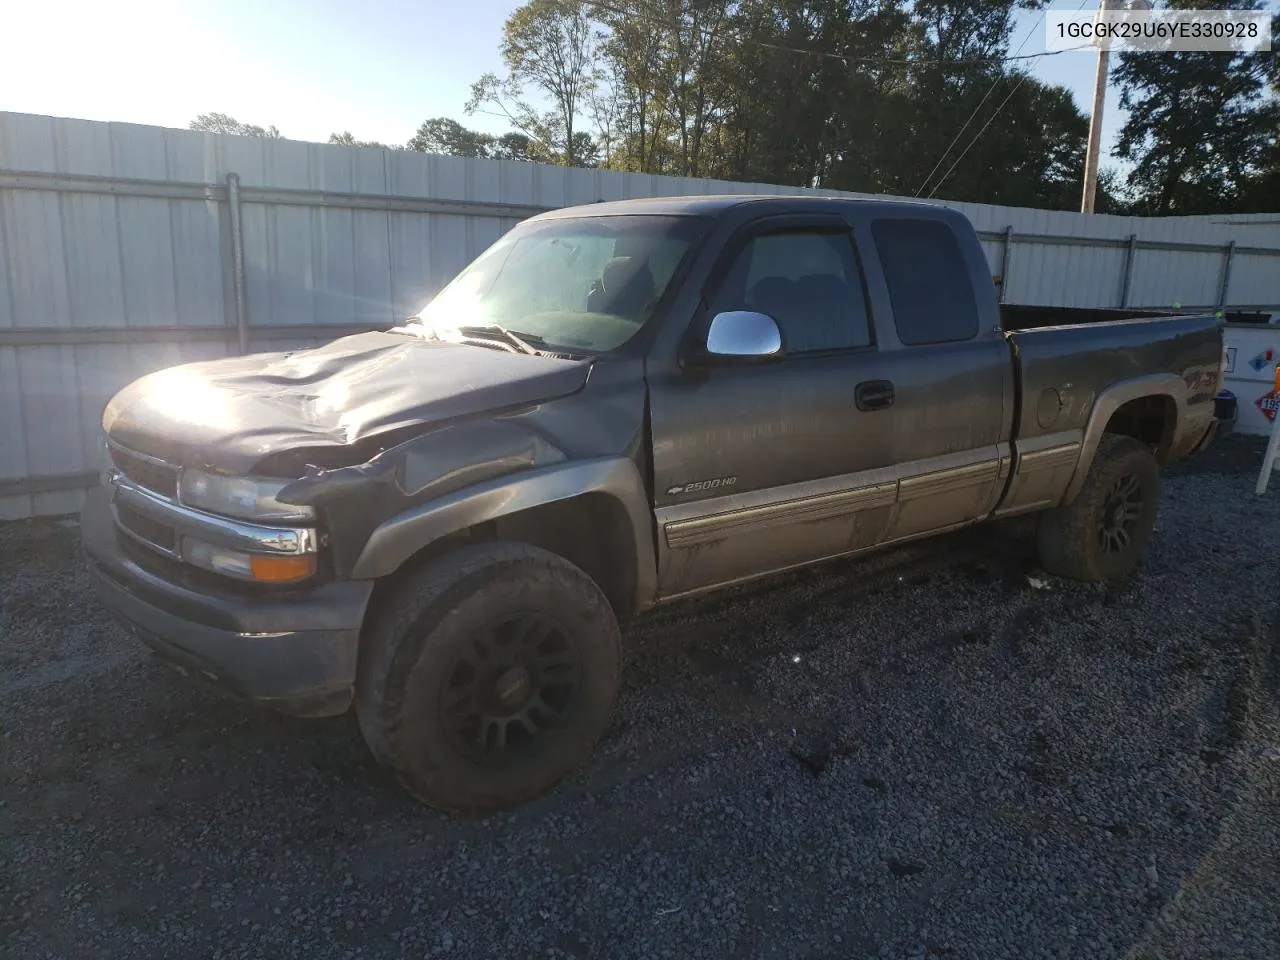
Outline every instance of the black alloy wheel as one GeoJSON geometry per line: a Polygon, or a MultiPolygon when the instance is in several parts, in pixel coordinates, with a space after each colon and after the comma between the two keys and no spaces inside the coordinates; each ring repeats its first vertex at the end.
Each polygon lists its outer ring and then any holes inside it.
{"type": "Polygon", "coordinates": [[[564,721],[579,687],[581,664],[576,645],[565,629],[550,617],[534,611],[500,619],[489,628],[474,636],[452,665],[441,702],[442,720],[456,748],[483,760],[492,760],[503,752],[536,750],[538,738],[564,721]]]}

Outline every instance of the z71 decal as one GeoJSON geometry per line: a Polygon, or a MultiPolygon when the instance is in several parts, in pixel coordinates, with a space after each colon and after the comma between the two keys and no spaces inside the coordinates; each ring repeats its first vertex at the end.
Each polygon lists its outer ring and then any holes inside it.
{"type": "Polygon", "coordinates": [[[673,485],[666,490],[666,495],[670,496],[707,491],[735,486],[737,479],[736,475],[705,480],[697,481],[682,485],[673,485]]]}

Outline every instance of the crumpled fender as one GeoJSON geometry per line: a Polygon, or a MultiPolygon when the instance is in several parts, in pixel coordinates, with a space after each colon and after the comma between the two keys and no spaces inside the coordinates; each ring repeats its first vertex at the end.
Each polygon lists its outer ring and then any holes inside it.
{"type": "Polygon", "coordinates": [[[355,576],[353,570],[368,538],[386,519],[460,489],[565,460],[564,452],[528,426],[501,419],[462,422],[414,437],[395,446],[364,463],[333,469],[309,468],[304,476],[282,488],[278,496],[284,502],[322,508],[326,522],[325,536],[333,554],[336,575],[355,576]]]}
{"type": "Polygon", "coordinates": [[[637,554],[637,606],[644,606],[656,591],[656,571],[647,490],[633,460],[619,456],[550,464],[468,486],[430,500],[384,521],[372,532],[351,571],[354,578],[375,578],[391,574],[425,545],[463,529],[527,509],[588,494],[601,494],[613,498],[626,512],[637,554]]]}
{"type": "MultiPolygon", "coordinates": [[[[364,463],[327,469],[314,465],[277,495],[284,502],[317,506],[321,516],[320,530],[334,577],[372,580],[395,572],[412,556],[442,537],[531,509],[590,495],[593,509],[607,506],[609,529],[620,538],[603,549],[627,551],[626,564],[636,570],[620,587],[641,607],[649,605],[656,589],[656,563],[651,503],[646,482],[648,444],[645,433],[645,384],[638,360],[597,364],[591,375],[590,397],[579,394],[526,407],[450,422],[396,441],[364,463]]],[[[576,531],[574,536],[594,536],[594,530],[576,531]]]]}

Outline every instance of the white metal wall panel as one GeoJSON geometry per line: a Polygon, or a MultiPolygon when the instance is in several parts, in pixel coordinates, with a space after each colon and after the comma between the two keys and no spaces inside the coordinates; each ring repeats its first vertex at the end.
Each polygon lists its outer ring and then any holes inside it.
{"type": "Polygon", "coordinates": [[[1280,212],[1272,214],[1258,214],[1235,218],[1216,218],[1219,225],[1230,238],[1241,244],[1268,247],[1275,245],[1277,233],[1280,229],[1280,212]]]}
{"type": "Polygon", "coordinates": [[[424,297],[433,284],[427,252],[429,241],[430,226],[428,217],[416,214],[395,212],[390,214],[390,248],[389,252],[390,274],[390,296],[388,305],[394,314],[406,316],[414,312],[408,305],[424,297]]]}
{"type": "Polygon", "coordinates": [[[120,258],[123,275],[124,297],[127,305],[130,325],[154,326],[174,324],[178,316],[175,276],[176,253],[170,218],[171,201],[155,199],[121,197],[116,200],[119,220],[120,258]]]}
{"type": "MultiPolygon", "coordinates": [[[[226,346],[215,342],[181,343],[86,344],[51,347],[0,348],[0,476],[0,480],[95,472],[102,467],[101,413],[110,397],[127,383],[143,374],[175,364],[225,356],[226,346]]],[[[78,491],[58,491],[0,497],[0,519],[69,512],[79,509],[78,491]]]]}
{"type": "Polygon", "coordinates": [[[0,169],[6,169],[48,172],[57,172],[56,158],[52,149],[55,125],[65,122],[51,117],[24,114],[0,113],[0,169]]]}
{"type": "MultiPolygon", "coordinates": [[[[81,494],[73,489],[8,495],[3,481],[89,473],[100,468],[102,406],[121,385],[142,374],[174,363],[224,355],[235,340],[230,223],[226,200],[128,196],[127,184],[112,195],[50,189],[0,189],[0,330],[69,328],[226,327],[232,338],[172,343],[169,335],[147,342],[0,346],[0,517],[76,509],[81,494]]],[[[659,195],[813,193],[802,188],[564,168],[508,161],[485,161],[14,114],[0,112],[0,171],[225,186],[227,174],[236,173],[245,191],[263,188],[394,198],[463,201],[542,207],[659,195]]],[[[245,200],[242,205],[246,302],[253,350],[289,349],[323,340],[264,337],[273,325],[390,324],[416,310],[460,268],[517,222],[518,216],[462,215],[245,200]]],[[[985,234],[1015,233],[1005,282],[1007,302],[1104,308],[1119,305],[1130,234],[1141,240],[1280,248],[1280,216],[1156,220],[954,203],[985,234]],[[1044,243],[1027,234],[1078,238],[1086,243],[1044,243]]],[[[1127,302],[1142,306],[1216,304],[1223,261],[1222,250],[1178,251],[1137,249],[1127,302]]],[[[1280,307],[1280,258],[1242,251],[1233,257],[1229,304],[1280,307]]],[[[1005,254],[1003,237],[985,236],[982,244],[993,274],[1000,273],[1005,254]]]]}
{"type": "Polygon", "coordinates": [[[12,243],[9,238],[11,217],[7,210],[8,206],[12,204],[11,192],[0,190],[0,329],[16,326],[14,300],[11,282],[13,255],[9,254],[12,243]]]}
{"type": "Polygon", "coordinates": [[[229,258],[229,225],[224,229],[221,212],[217,203],[212,201],[168,201],[173,249],[175,314],[167,323],[196,326],[228,325],[233,323],[231,278],[222,266],[229,258]]]}
{"type": "Polygon", "coordinates": [[[1229,286],[1231,303],[1260,307],[1269,307],[1274,310],[1280,310],[1277,304],[1277,288],[1280,284],[1280,259],[1274,256],[1264,256],[1259,254],[1237,253],[1233,258],[1229,286]]]}
{"type": "Polygon", "coordinates": [[[1136,251],[1129,297],[1131,305],[1173,309],[1175,304],[1193,307],[1211,306],[1216,304],[1220,282],[1223,258],[1219,256],[1207,256],[1203,253],[1168,250],[1140,250],[1136,251]]]}
{"type": "Polygon", "coordinates": [[[58,208],[59,196],[51,193],[13,193],[5,197],[5,228],[13,326],[42,326],[65,325],[69,308],[64,258],[58,208]]]}
{"type": "Polygon", "coordinates": [[[79,409],[78,373],[75,362],[75,347],[65,346],[32,346],[22,348],[18,373],[21,411],[25,425],[26,464],[31,474],[37,476],[82,473],[85,469],[79,409]]]}
{"type": "Polygon", "coordinates": [[[993,277],[1001,274],[1004,244],[1001,240],[981,240],[984,254],[993,277]]]}
{"type": "Polygon", "coordinates": [[[353,220],[353,246],[355,257],[353,272],[353,289],[350,295],[351,320],[357,323],[379,323],[392,321],[393,285],[391,252],[390,213],[355,210],[353,220]]]}
{"type": "Polygon", "coordinates": [[[315,279],[313,271],[313,236],[312,211],[304,207],[282,206],[268,209],[268,249],[265,262],[259,258],[247,258],[246,267],[260,272],[262,281],[269,291],[271,300],[267,325],[308,324],[316,321],[314,297],[315,279]]]}
{"type": "Polygon", "coordinates": [[[265,205],[244,204],[241,211],[241,228],[245,252],[244,275],[244,294],[248,314],[256,325],[266,326],[275,322],[272,307],[273,280],[271,272],[272,229],[270,224],[275,210],[265,205]]]}
{"type": "MultiPolygon", "coordinates": [[[[118,247],[119,227],[116,215],[116,200],[108,197],[67,194],[55,197],[61,208],[60,232],[65,261],[65,276],[68,292],[66,323],[72,326],[124,326],[127,321],[118,247]]],[[[58,320],[54,315],[47,318],[52,325],[58,320]]]]}
{"type": "Polygon", "coordinates": [[[98,468],[102,461],[102,442],[101,417],[106,404],[113,394],[129,381],[133,370],[145,371],[145,366],[131,362],[129,345],[118,344],[83,344],[72,347],[74,351],[79,395],[77,417],[81,445],[79,461],[72,472],[89,472],[98,468]]]}
{"type": "Polygon", "coordinates": [[[1015,243],[1011,254],[1005,300],[1010,303],[1049,306],[1107,307],[1117,305],[1123,278],[1125,250],[1117,247],[1085,247],[1077,245],[1057,245],[1041,243],[1015,243]]]}
{"type": "Polygon", "coordinates": [[[26,454],[26,436],[20,377],[19,355],[26,348],[0,347],[0,481],[11,479],[15,480],[32,475],[26,454]]]}

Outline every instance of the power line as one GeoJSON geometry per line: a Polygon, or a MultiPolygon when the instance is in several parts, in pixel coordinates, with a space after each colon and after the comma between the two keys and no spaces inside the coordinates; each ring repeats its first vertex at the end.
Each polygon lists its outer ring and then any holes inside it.
{"type": "Polygon", "coordinates": [[[901,65],[921,65],[925,64],[946,65],[968,65],[979,64],[990,65],[1009,62],[1044,58],[1086,48],[1089,44],[1059,50],[1012,56],[995,57],[949,58],[932,58],[854,57],[836,53],[810,50],[774,44],[750,38],[738,38],[743,42],[751,43],[762,47],[787,52],[834,59],[846,63],[881,63],[901,65]]]}
{"type": "Polygon", "coordinates": [[[1020,75],[1019,80],[1012,88],[990,117],[948,169],[930,192],[928,199],[934,196],[967,153],[978,141],[986,130],[996,118],[1002,109],[1030,75],[1025,73],[1020,75]]]}
{"type": "MultiPolygon", "coordinates": [[[[925,188],[946,159],[949,154],[999,84],[1004,74],[997,76],[977,105],[956,133],[952,140],[947,146],[914,195],[917,198],[925,188]]],[[[1013,53],[1017,55],[1036,31],[1047,15],[1048,9],[1052,6],[1053,0],[1049,0],[1043,9],[1040,17],[1024,37],[1013,53]]]]}
{"type": "MultiPolygon", "coordinates": [[[[957,158],[933,187],[927,198],[932,198],[942,186],[963,158],[972,148],[978,141],[986,130],[996,118],[1000,112],[1030,75],[1029,73],[1024,73],[1019,76],[1019,80],[1014,85],[1006,96],[996,108],[991,116],[968,144],[957,158]]],[[[1048,11],[1048,6],[1052,5],[1052,0],[1050,0],[1050,3],[1046,5],[1040,19],[1030,32],[1024,37],[1023,44],[1039,27],[1040,22],[1043,20],[1048,11]]],[[[1083,0],[1077,9],[1082,10],[1091,0],[1083,0]]],[[[1069,48],[1073,50],[1084,48],[1092,44],[1085,44],[1080,47],[1069,48]]],[[[954,140],[944,153],[944,159],[947,151],[948,153],[955,142],[954,140]]],[[[927,183],[932,176],[932,171],[924,183],[927,183]]],[[[997,84],[1003,78],[997,78],[997,84]]],[[[1022,44],[1020,44],[1018,49],[1021,49],[1022,44]]],[[[993,84],[992,91],[994,90],[995,84],[993,84]]],[[[919,190],[915,196],[919,196],[919,190]]],[[[976,116],[977,110],[974,111],[976,116]]],[[[969,121],[964,125],[967,126],[969,121]]],[[[982,106],[980,102],[979,108],[982,106]]],[[[924,190],[922,185],[921,190],[924,190]]],[[[956,138],[958,141],[958,134],[956,138]]]]}

